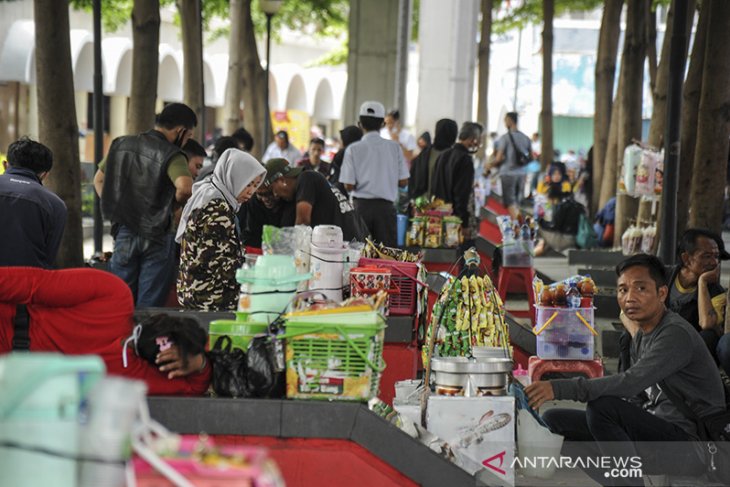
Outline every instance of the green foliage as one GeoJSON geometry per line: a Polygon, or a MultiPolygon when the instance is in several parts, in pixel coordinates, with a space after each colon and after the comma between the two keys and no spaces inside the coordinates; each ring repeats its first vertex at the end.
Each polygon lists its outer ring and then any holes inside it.
{"type": "MultiPolygon", "coordinates": [[[[543,21],[543,0],[525,0],[522,4],[512,10],[505,15],[499,17],[495,16],[493,26],[493,33],[498,35],[503,34],[511,30],[522,28],[529,24],[541,24],[543,21]]],[[[568,12],[587,11],[595,9],[604,3],[599,0],[555,0],[555,16],[568,12]]]]}
{"type": "MultiPolygon", "coordinates": [[[[130,20],[134,2],[133,0],[101,0],[103,28],[108,32],[115,32],[130,20]]],[[[93,8],[93,0],[70,0],[71,6],[77,10],[85,10],[91,12],[93,8]]],[[[174,0],[160,0],[160,6],[166,6],[174,3],[174,0]]]]}
{"type": "Polygon", "coordinates": [[[341,45],[335,49],[334,49],[317,59],[307,65],[307,67],[320,66],[339,66],[347,63],[348,57],[348,42],[346,38],[341,45]]]}

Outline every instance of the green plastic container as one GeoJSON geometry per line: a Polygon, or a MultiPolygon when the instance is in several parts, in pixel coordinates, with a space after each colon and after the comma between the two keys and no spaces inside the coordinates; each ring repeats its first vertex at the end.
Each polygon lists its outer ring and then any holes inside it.
{"type": "Polygon", "coordinates": [[[218,338],[225,335],[231,337],[232,347],[241,349],[246,351],[251,340],[255,335],[261,334],[266,332],[269,325],[267,323],[255,322],[248,322],[228,320],[216,320],[210,322],[209,331],[209,345],[212,350],[218,338]]]}
{"type": "Polygon", "coordinates": [[[105,365],[98,356],[69,356],[47,353],[12,353],[0,357],[0,443],[16,445],[0,447],[0,484],[17,487],[33,487],[49,485],[56,487],[73,487],[77,485],[78,463],[75,459],[79,454],[79,416],[81,405],[89,390],[105,373],[105,365]],[[40,449],[71,456],[67,458],[31,450],[40,449]]]}
{"type": "Polygon", "coordinates": [[[386,365],[382,357],[385,323],[383,317],[375,311],[348,313],[327,313],[319,315],[291,315],[287,317],[286,332],[286,369],[288,398],[305,399],[366,401],[377,395],[381,375],[386,365]]]}
{"type": "Polygon", "coordinates": [[[241,285],[241,296],[237,316],[242,317],[249,316],[252,321],[265,321],[270,324],[284,312],[296,293],[298,283],[311,278],[312,274],[303,274],[297,273],[293,256],[277,255],[263,255],[257,258],[254,268],[241,269],[236,272],[236,279],[241,285]]]}

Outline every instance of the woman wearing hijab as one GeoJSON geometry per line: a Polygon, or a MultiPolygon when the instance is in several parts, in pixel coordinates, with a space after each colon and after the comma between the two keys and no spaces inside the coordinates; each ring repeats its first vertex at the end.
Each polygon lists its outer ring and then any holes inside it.
{"type": "Polygon", "coordinates": [[[436,123],[433,144],[423,150],[412,162],[410,171],[409,188],[409,198],[415,199],[421,196],[430,198],[430,183],[437,160],[440,154],[445,150],[453,146],[456,140],[458,131],[458,127],[455,121],[450,119],[441,119],[436,123]]]}
{"type": "Polygon", "coordinates": [[[262,182],[266,173],[265,167],[249,154],[237,149],[228,149],[220,157],[211,176],[194,184],[191,197],[185,206],[175,240],[181,244],[180,268],[177,283],[178,302],[185,308],[208,310],[231,310],[235,308],[239,295],[239,288],[234,275],[243,263],[244,251],[239,232],[236,216],[241,204],[250,199],[262,182]]]}

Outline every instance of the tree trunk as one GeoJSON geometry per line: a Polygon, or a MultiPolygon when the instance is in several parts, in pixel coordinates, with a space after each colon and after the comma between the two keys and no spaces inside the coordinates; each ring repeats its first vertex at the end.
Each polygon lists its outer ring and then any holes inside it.
{"type": "Polygon", "coordinates": [[[622,94],[623,88],[623,81],[620,76],[616,93],[616,97],[612,105],[610,119],[610,125],[607,142],[602,178],[600,188],[599,208],[603,207],[616,193],[616,182],[618,162],[618,149],[617,149],[619,117],[619,100],[622,94]]]}
{"type": "MultiPolygon", "coordinates": [[[[663,148],[663,141],[666,123],[666,117],[668,89],[670,48],[672,32],[672,21],[674,14],[674,3],[669,8],[667,19],[665,35],[662,46],[661,56],[657,72],[656,85],[653,90],[653,108],[648,139],[648,144],[658,149],[663,148]]],[[[692,14],[694,10],[694,1],[690,0],[689,12],[692,14]]],[[[688,21],[690,24],[689,32],[691,32],[691,26],[693,19],[693,15],[690,15],[688,21]]],[[[686,45],[684,55],[686,56],[688,44],[686,45]]]]}
{"type": "MultiPolygon", "coordinates": [[[[678,181],[682,184],[691,181],[695,154],[698,120],[698,112],[700,95],[702,88],[702,75],[704,68],[710,7],[708,0],[703,0],[700,5],[694,41],[690,58],[687,76],[683,89],[682,112],[682,122],[680,134],[680,156],[678,181]]],[[[690,192],[685,189],[678,192],[677,197],[677,236],[681,234],[686,229],[689,218],[690,192]]]]}
{"type": "Polygon", "coordinates": [[[201,121],[203,116],[204,105],[203,90],[203,65],[202,56],[203,50],[200,20],[198,14],[200,7],[200,0],[177,0],[177,6],[181,21],[181,30],[184,62],[183,85],[183,93],[184,103],[194,110],[198,118],[198,123],[194,135],[195,139],[204,144],[204,135],[201,121]]]}
{"type": "Polygon", "coordinates": [[[35,22],[35,45],[39,132],[39,141],[49,147],[53,154],[54,166],[49,175],[48,187],[66,203],[68,216],[63,237],[55,264],[60,267],[77,267],[83,265],[83,235],[81,221],[79,139],[76,113],[69,31],[69,0],[34,0],[35,22]]]}
{"type": "MultiPolygon", "coordinates": [[[[477,105],[477,121],[485,126],[485,135],[489,130],[488,107],[489,70],[491,39],[493,0],[482,0],[481,5],[482,20],[480,40],[478,48],[478,82],[477,105]]],[[[479,153],[479,157],[483,159],[485,155],[486,147],[486,143],[480,146],[479,153]]]]}
{"type": "MultiPolygon", "coordinates": [[[[243,31],[244,45],[242,62],[243,77],[244,123],[256,142],[255,146],[251,152],[254,157],[260,158],[265,151],[264,143],[265,117],[269,115],[266,107],[265,92],[267,80],[265,70],[262,66],[258,53],[253,22],[251,12],[251,0],[245,0],[243,4],[243,31]]],[[[273,141],[273,133],[270,129],[267,139],[273,141]]]]}
{"type": "Polygon", "coordinates": [[[710,0],[711,13],[708,28],[704,68],[702,78],[702,91],[700,97],[697,130],[697,140],[692,177],[690,224],[694,227],[703,227],[721,233],[723,214],[723,196],[726,183],[730,125],[730,65],[727,61],[730,57],[730,30],[728,26],[730,19],[730,2],[723,0],[710,0]]]}
{"type": "Polygon", "coordinates": [[[622,156],[625,148],[630,144],[633,139],[641,140],[642,134],[642,112],[644,72],[644,63],[646,52],[646,45],[643,27],[646,15],[647,3],[635,1],[627,3],[627,17],[625,38],[621,69],[621,76],[624,82],[620,100],[619,112],[618,153],[622,156]]]}
{"type": "MultiPolygon", "coordinates": [[[[646,4],[646,18],[645,31],[647,47],[647,58],[649,71],[651,92],[654,93],[657,81],[658,72],[657,51],[656,47],[657,37],[657,18],[656,11],[651,10],[652,5],[652,0],[644,0],[646,4]]],[[[667,29],[664,33],[668,33],[669,27],[669,18],[667,21],[667,29]]],[[[663,50],[665,44],[667,44],[666,37],[663,43],[663,50]]]]}
{"type": "MultiPolygon", "coordinates": [[[[647,15],[648,4],[643,1],[627,2],[627,18],[624,47],[620,74],[623,84],[619,101],[619,114],[617,148],[617,167],[621,169],[624,149],[635,139],[641,141],[642,131],[642,112],[644,69],[644,62],[646,54],[646,37],[644,33],[644,25],[647,15]]],[[[619,245],[621,236],[627,226],[628,218],[636,219],[635,206],[624,200],[628,197],[617,194],[617,198],[614,245],[619,245]]],[[[613,183],[615,189],[617,181],[615,177],[613,183]]]]}
{"type": "Polygon", "coordinates": [[[130,101],[129,102],[127,126],[127,134],[136,134],[152,129],[155,121],[155,106],[157,95],[158,69],[159,65],[159,33],[160,23],[159,0],[135,0],[132,12],[133,52],[130,101]]]}
{"type": "MultiPolygon", "coordinates": [[[[244,10],[243,5],[246,0],[230,0],[230,22],[231,28],[229,44],[229,59],[227,83],[225,94],[225,124],[224,133],[230,135],[241,126],[241,114],[240,105],[242,97],[243,63],[243,57],[245,46],[244,28],[243,25],[244,21],[243,14],[244,10]]],[[[258,141],[260,146],[260,138],[258,141]]]]}
{"type": "Polygon", "coordinates": [[[541,165],[544,170],[553,161],[554,155],[553,124],[552,101],[552,80],[553,28],[554,6],[554,0],[543,0],[544,22],[542,37],[543,70],[542,93],[542,110],[540,115],[541,125],[541,165]]]}
{"type": "MultiPolygon", "coordinates": [[[[673,19],[676,11],[672,2],[667,17],[666,28],[658,70],[656,87],[653,92],[653,109],[649,132],[648,143],[660,150],[664,145],[663,141],[665,132],[667,112],[668,83],[670,74],[669,70],[673,19]]],[[[656,216],[656,236],[652,249],[652,253],[656,254],[660,239],[662,224],[662,205],[659,203],[656,216]]],[[[695,1],[689,0],[687,24],[687,32],[691,33],[694,19],[695,1]]],[[[686,57],[689,44],[689,39],[682,54],[686,57]]],[[[678,221],[686,218],[686,211],[684,218],[678,212],[678,221]]],[[[688,191],[681,191],[677,194],[684,193],[688,197],[688,191]]]]}
{"type": "Polygon", "coordinates": [[[620,18],[623,5],[623,1],[616,0],[605,3],[601,25],[595,73],[595,103],[593,159],[593,185],[592,206],[593,212],[597,211],[602,205],[601,200],[601,188],[604,177],[604,171],[613,101],[613,93],[620,28],[620,18]]]}

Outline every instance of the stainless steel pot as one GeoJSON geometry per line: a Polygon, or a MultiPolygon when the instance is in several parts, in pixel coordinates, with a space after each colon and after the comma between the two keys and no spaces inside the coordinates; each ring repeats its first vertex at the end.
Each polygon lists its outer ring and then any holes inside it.
{"type": "Polygon", "coordinates": [[[432,368],[435,384],[445,386],[466,387],[469,380],[475,388],[492,388],[505,387],[507,383],[507,375],[512,369],[512,360],[505,358],[491,358],[471,359],[463,357],[439,357],[432,359],[432,368]]]}

